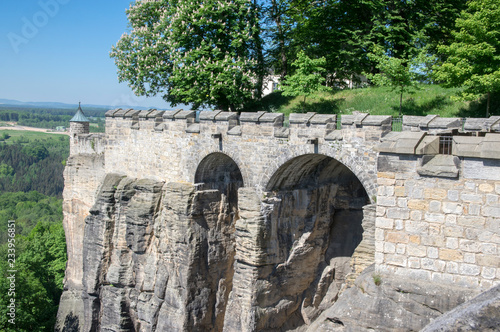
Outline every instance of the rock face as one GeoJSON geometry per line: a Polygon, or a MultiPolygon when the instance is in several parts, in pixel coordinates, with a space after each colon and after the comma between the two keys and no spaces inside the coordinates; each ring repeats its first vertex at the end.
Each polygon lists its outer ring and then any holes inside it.
{"type": "MultiPolygon", "coordinates": [[[[321,314],[317,320],[306,329],[300,330],[309,332],[320,331],[350,331],[354,332],[363,331],[419,331],[433,319],[450,310],[469,299],[475,294],[473,291],[451,285],[439,285],[425,281],[417,281],[385,274],[376,274],[373,265],[362,273],[356,280],[353,286],[343,292],[336,303],[321,314]]],[[[442,331],[458,331],[460,330],[451,328],[442,331]]]]}
{"type": "Polygon", "coordinates": [[[116,175],[108,175],[104,181],[96,202],[86,220],[83,252],[84,260],[83,294],[85,315],[83,325],[78,328],[84,331],[104,330],[109,331],[185,331],[192,330],[215,331],[222,330],[226,301],[232,285],[234,250],[233,244],[235,209],[218,190],[195,191],[194,186],[185,184],[167,184],[151,180],[135,180],[116,175]]]}
{"type": "Polygon", "coordinates": [[[467,331],[496,331],[500,330],[500,286],[497,286],[477,296],[471,300],[461,305],[449,312],[436,319],[424,328],[421,332],[467,331]]]}
{"type": "Polygon", "coordinates": [[[75,302],[80,297],[78,304],[60,310],[57,330],[64,331],[286,331],[310,324],[327,308],[333,304],[349,276],[364,269],[373,260],[374,244],[373,224],[375,214],[361,183],[353,176],[335,176],[344,171],[334,159],[302,160],[313,164],[310,170],[290,183],[287,169],[281,171],[264,197],[258,197],[254,189],[242,187],[242,180],[237,168],[214,159],[218,164],[197,173],[198,184],[169,183],[148,179],[132,179],[118,174],[108,174],[103,181],[94,204],[85,220],[83,243],[83,279],[82,292],[65,292],[63,304],[75,302]],[[318,181],[309,179],[319,174],[318,181]]]}

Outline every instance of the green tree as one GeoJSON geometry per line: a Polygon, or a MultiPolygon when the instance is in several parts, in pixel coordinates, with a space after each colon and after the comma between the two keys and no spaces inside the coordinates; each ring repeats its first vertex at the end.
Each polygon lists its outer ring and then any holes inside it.
{"type": "Polygon", "coordinates": [[[123,35],[111,52],[117,66],[119,82],[126,81],[136,94],[149,96],[162,94],[164,99],[173,105],[191,103],[195,109],[203,104],[234,111],[252,98],[257,82],[261,82],[262,75],[262,62],[257,5],[249,0],[218,1],[212,0],[202,2],[186,0],[163,0],[161,1],[136,1],[127,12],[131,31],[123,35]]]}
{"type": "Polygon", "coordinates": [[[444,62],[435,66],[435,78],[448,87],[462,87],[463,89],[459,96],[463,100],[473,100],[485,95],[487,96],[486,117],[490,115],[490,102],[491,92],[500,91],[500,2],[496,0],[473,0],[468,3],[468,9],[462,13],[456,22],[456,29],[453,33],[454,41],[451,45],[444,45],[438,49],[447,57],[444,62]]]}
{"type": "Polygon", "coordinates": [[[14,173],[14,169],[9,165],[2,162],[1,164],[0,162],[0,178],[3,178],[12,176],[14,173]]]}
{"type": "Polygon", "coordinates": [[[400,96],[399,115],[402,116],[402,112],[403,94],[411,91],[417,87],[417,83],[421,80],[423,75],[421,71],[425,66],[421,65],[427,62],[428,57],[425,51],[423,51],[414,57],[409,57],[403,52],[399,57],[387,55],[380,46],[375,46],[372,53],[367,54],[369,58],[376,63],[376,67],[380,72],[375,74],[366,73],[367,78],[371,80],[375,85],[384,86],[388,86],[398,91],[400,96]]]}
{"type": "Polygon", "coordinates": [[[297,23],[293,32],[294,44],[306,50],[306,54],[313,58],[325,57],[326,61],[325,66],[328,86],[345,87],[348,81],[359,82],[361,73],[370,69],[371,64],[366,51],[369,45],[370,33],[373,28],[375,15],[382,10],[381,0],[329,0],[314,2],[303,0],[292,0],[292,7],[295,8],[294,19],[297,23]]]}
{"type": "MultiPolygon", "coordinates": [[[[0,261],[0,331],[53,331],[60,297],[62,293],[64,273],[66,261],[66,249],[64,231],[61,223],[39,222],[31,232],[28,237],[16,236],[15,241],[16,258],[15,265],[15,295],[9,294],[10,280],[6,277],[11,275],[9,263],[6,258],[0,261]],[[16,308],[16,325],[9,324],[8,307],[11,298],[15,298],[16,308]]],[[[0,256],[7,257],[7,243],[0,247],[0,256]]]]}
{"type": "Polygon", "coordinates": [[[326,79],[321,75],[325,70],[323,67],[326,62],[325,58],[312,59],[306,55],[304,51],[300,51],[297,58],[292,64],[296,69],[294,74],[286,78],[281,86],[283,96],[305,96],[302,103],[303,107],[303,111],[305,111],[306,101],[306,97],[318,91],[329,91],[329,89],[323,85],[326,79]]]}

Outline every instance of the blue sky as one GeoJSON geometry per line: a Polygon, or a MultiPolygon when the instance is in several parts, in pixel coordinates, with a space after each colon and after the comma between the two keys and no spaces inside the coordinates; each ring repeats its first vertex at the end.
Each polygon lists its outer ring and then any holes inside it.
{"type": "Polygon", "coordinates": [[[165,108],[171,107],[159,97],[151,98],[140,98],[135,96],[126,83],[118,83],[116,66],[109,55],[112,45],[116,44],[123,32],[127,31],[127,19],[125,11],[129,6],[130,0],[99,1],[95,0],[0,0],[0,98],[24,101],[34,101],[61,102],[74,104],[80,101],[84,104],[150,106],[165,108]]]}

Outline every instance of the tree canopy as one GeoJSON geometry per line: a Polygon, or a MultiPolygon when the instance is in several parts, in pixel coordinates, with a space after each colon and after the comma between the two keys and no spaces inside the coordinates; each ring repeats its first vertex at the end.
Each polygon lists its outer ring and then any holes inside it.
{"type": "Polygon", "coordinates": [[[332,89],[341,89],[361,82],[363,74],[371,79],[368,83],[388,84],[399,89],[401,104],[403,95],[416,82],[443,82],[448,86],[464,86],[464,96],[471,98],[497,89],[494,68],[498,68],[498,0],[325,0],[312,2],[304,0],[211,0],[201,3],[189,0],[157,0],[153,1],[135,1],[128,11],[129,29],[112,49],[111,54],[118,68],[119,80],[127,82],[137,95],[161,95],[172,105],[189,104],[195,109],[206,106],[235,111],[243,109],[260,98],[265,76],[279,75],[284,84],[300,70],[294,63],[303,54],[312,60],[324,58],[323,69],[315,74],[322,77],[320,85],[332,89]],[[489,63],[490,67],[468,69],[462,65],[471,66],[473,57],[483,63],[489,63]],[[461,60],[461,44],[470,47],[467,62],[461,60]],[[443,64],[440,69],[433,64],[443,64]],[[429,75],[436,70],[438,75],[429,75]]]}
{"type": "Polygon", "coordinates": [[[322,67],[326,64],[326,58],[313,59],[309,58],[303,51],[299,52],[297,60],[291,65],[297,69],[294,74],[290,76],[287,76],[281,88],[284,96],[304,96],[303,103],[303,111],[305,111],[305,107],[306,97],[317,91],[327,90],[325,86],[322,85],[325,80],[320,74],[326,70],[322,67]]]}
{"type": "Polygon", "coordinates": [[[468,9],[464,11],[456,22],[456,29],[453,33],[454,38],[452,44],[439,47],[439,51],[445,55],[446,59],[443,63],[436,66],[435,78],[446,86],[453,87],[464,87],[460,97],[466,100],[474,100],[486,94],[488,99],[487,103],[486,116],[489,116],[490,96],[492,92],[500,91],[500,2],[496,0],[471,0],[468,4],[468,9]]]}
{"type": "Polygon", "coordinates": [[[119,81],[127,81],[135,94],[148,96],[162,94],[165,100],[174,105],[181,103],[192,103],[196,108],[202,105],[208,105],[227,110],[233,110],[250,100],[259,78],[259,25],[256,7],[250,0],[219,1],[211,0],[201,3],[197,1],[165,1],[136,1],[127,12],[131,31],[123,35],[110,54],[118,67],[119,81]]]}

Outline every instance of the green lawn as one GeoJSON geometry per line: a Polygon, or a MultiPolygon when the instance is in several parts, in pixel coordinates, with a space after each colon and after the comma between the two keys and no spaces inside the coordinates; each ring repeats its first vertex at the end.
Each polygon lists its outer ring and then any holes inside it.
{"type": "Polygon", "coordinates": [[[31,131],[13,130],[0,130],[0,142],[5,142],[8,144],[13,144],[17,142],[26,143],[38,140],[39,141],[69,141],[69,137],[67,135],[57,134],[52,134],[48,133],[31,131]],[[8,138],[5,138],[7,134],[8,138]]]}
{"type": "MultiPolygon", "coordinates": [[[[306,99],[306,111],[330,114],[350,114],[354,111],[366,112],[375,115],[389,115],[398,116],[399,110],[399,94],[386,87],[370,87],[365,88],[342,90],[329,93],[319,93],[306,99]]],[[[484,117],[486,108],[485,99],[473,102],[458,101],[455,97],[459,89],[447,89],[437,85],[429,85],[423,84],[413,93],[403,95],[403,102],[402,111],[403,115],[420,115],[435,114],[445,117],[484,117]]],[[[279,93],[274,93],[263,98],[262,104],[247,109],[252,111],[261,110],[279,112],[287,114],[295,112],[302,112],[302,103],[303,97],[284,97],[279,93]]],[[[500,115],[500,93],[492,95],[491,115],[500,115]]]]}

